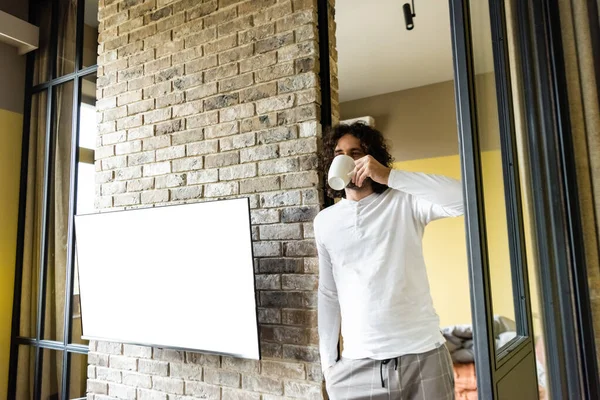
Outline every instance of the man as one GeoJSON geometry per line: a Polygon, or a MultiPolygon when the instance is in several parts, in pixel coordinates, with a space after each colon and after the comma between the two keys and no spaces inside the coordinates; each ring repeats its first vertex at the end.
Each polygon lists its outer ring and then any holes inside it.
{"type": "Polygon", "coordinates": [[[319,258],[318,321],[321,360],[328,393],[331,399],[391,399],[414,400],[454,399],[454,379],[451,359],[439,328],[439,319],[433,307],[422,249],[422,238],[425,226],[436,219],[463,215],[463,204],[461,182],[446,177],[390,169],[392,160],[381,132],[360,123],[350,125],[339,125],[332,129],[324,139],[326,170],[335,156],[345,154],[353,158],[356,164],[351,182],[340,195],[345,198],[322,211],[315,217],[314,228],[319,258]],[[339,361],[337,351],[340,327],[343,339],[343,354],[339,361]]]}

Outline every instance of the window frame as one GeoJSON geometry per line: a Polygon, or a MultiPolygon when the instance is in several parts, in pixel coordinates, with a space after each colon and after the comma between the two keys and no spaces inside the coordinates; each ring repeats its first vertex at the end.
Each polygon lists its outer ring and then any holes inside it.
{"type": "MultiPolygon", "coordinates": [[[[39,398],[41,389],[43,357],[44,350],[62,351],[61,400],[70,399],[71,354],[88,355],[89,345],[72,343],[72,333],[74,258],[74,217],[76,210],[78,165],[80,154],[87,156],[85,162],[93,161],[93,149],[79,149],[80,107],[82,100],[82,80],[97,73],[98,68],[96,64],[82,68],[84,50],[83,46],[84,32],[85,0],[77,0],[75,55],[74,72],[56,78],[56,71],[58,39],[58,14],[53,6],[50,27],[50,53],[48,81],[33,85],[33,80],[36,52],[32,52],[27,55],[23,133],[20,180],[18,234],[15,275],[15,287],[13,301],[8,391],[8,398],[16,398],[17,388],[18,349],[34,349],[35,357],[33,383],[33,399],[39,398]],[[45,287],[47,271],[47,260],[46,251],[48,244],[47,237],[50,182],[54,150],[52,144],[57,131],[53,129],[55,105],[52,98],[56,86],[73,81],[73,109],[71,129],[69,211],[66,273],[65,311],[63,324],[64,332],[62,341],[43,339],[45,310],[45,287]],[[41,243],[42,256],[39,267],[36,331],[35,337],[19,336],[23,269],[23,259],[27,186],[31,108],[33,96],[46,91],[46,114],[45,129],[46,135],[45,150],[46,159],[39,161],[44,163],[43,216],[41,243]]],[[[35,17],[37,1],[33,0],[30,6],[29,20],[33,21],[35,17]]]]}

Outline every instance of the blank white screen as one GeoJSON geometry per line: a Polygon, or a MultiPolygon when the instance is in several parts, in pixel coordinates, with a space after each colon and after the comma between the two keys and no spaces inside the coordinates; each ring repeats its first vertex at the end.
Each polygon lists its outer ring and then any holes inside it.
{"type": "Polygon", "coordinates": [[[248,198],[75,216],[83,333],[84,338],[186,349],[232,355],[245,358],[259,359],[259,347],[248,198]]]}

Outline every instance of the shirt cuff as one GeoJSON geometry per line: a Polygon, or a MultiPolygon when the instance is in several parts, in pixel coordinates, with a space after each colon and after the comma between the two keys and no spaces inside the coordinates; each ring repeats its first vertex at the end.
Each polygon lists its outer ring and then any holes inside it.
{"type": "Polygon", "coordinates": [[[389,175],[388,180],[388,184],[387,186],[394,189],[396,189],[401,186],[400,185],[402,178],[402,171],[395,169],[392,168],[389,175]]]}

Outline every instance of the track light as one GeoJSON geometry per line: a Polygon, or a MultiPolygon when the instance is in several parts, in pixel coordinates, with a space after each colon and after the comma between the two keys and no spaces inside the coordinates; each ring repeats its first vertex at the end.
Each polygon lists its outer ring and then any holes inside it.
{"type": "Polygon", "coordinates": [[[414,0],[412,0],[412,12],[411,9],[411,5],[407,3],[406,2],[403,6],[404,17],[407,30],[411,30],[415,27],[414,26],[413,18],[416,17],[416,13],[414,11],[415,9],[414,4],[414,0]]]}

